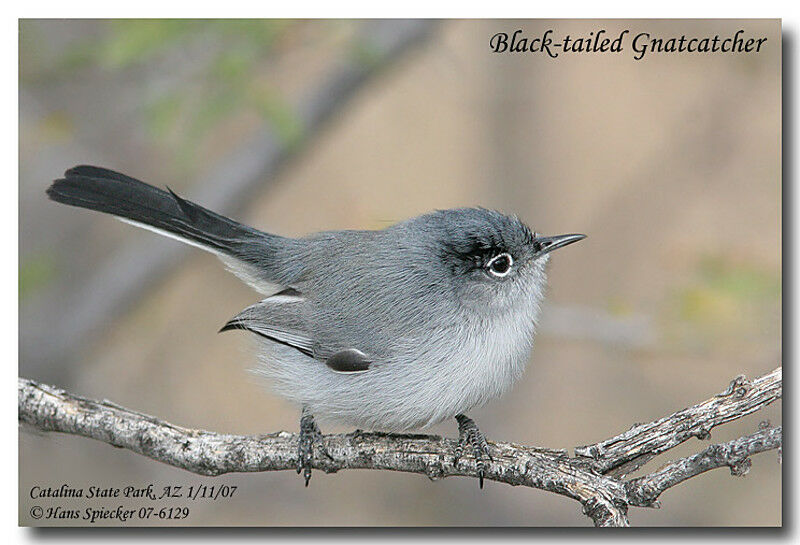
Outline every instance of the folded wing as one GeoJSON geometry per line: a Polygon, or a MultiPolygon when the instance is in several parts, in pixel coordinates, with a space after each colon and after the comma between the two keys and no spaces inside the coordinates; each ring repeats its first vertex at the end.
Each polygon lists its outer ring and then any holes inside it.
{"type": "Polygon", "coordinates": [[[292,288],[287,288],[245,309],[229,321],[220,331],[236,329],[247,330],[272,341],[292,348],[309,357],[322,362],[335,371],[343,373],[356,373],[366,371],[372,363],[369,357],[358,349],[348,348],[334,350],[321,346],[315,341],[310,320],[310,304],[299,292],[292,288]]]}

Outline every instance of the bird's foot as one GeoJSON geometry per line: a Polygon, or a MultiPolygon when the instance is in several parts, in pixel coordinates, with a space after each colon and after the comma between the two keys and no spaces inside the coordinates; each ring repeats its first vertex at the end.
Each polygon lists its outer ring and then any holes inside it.
{"type": "Polygon", "coordinates": [[[476,466],[479,477],[479,485],[482,490],[483,486],[485,469],[485,462],[487,458],[492,462],[493,459],[490,453],[488,444],[483,434],[472,419],[460,413],[456,418],[459,428],[459,440],[456,449],[455,463],[457,464],[467,446],[472,449],[472,453],[476,460],[476,466]]]}
{"type": "Polygon", "coordinates": [[[317,441],[322,452],[327,458],[333,459],[322,442],[323,436],[312,415],[306,408],[303,408],[300,421],[300,430],[298,446],[297,474],[302,473],[305,480],[305,486],[308,486],[311,476],[314,451],[314,443],[317,441]]]}

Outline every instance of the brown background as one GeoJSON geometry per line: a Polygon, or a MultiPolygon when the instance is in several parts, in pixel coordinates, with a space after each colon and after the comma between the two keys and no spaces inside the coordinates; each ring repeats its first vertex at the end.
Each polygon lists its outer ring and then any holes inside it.
{"type": "MultiPolygon", "coordinates": [[[[363,88],[326,129],[235,216],[265,230],[293,236],[324,229],[374,228],[436,208],[482,204],[518,214],[539,232],[586,232],[590,238],[552,258],[548,304],[529,368],[520,383],[502,399],[471,413],[489,438],[564,449],[597,441],[701,400],[725,388],[734,375],[762,375],[781,363],[781,61],[779,21],[445,21],[426,42],[363,88]],[[768,39],[760,54],[653,55],[634,62],[630,49],[619,55],[495,55],[487,47],[491,34],[520,28],[533,37],[547,29],[580,36],[604,27],[612,37],[625,28],[659,35],[728,36],[740,28],[768,39]]],[[[204,67],[251,34],[258,39],[266,30],[230,30],[213,23],[175,38],[152,22],[28,21],[21,23],[20,146],[20,376],[50,381],[86,396],[104,398],[185,426],[239,434],[297,429],[298,409],[270,393],[246,370],[255,362],[246,334],[215,334],[226,320],[258,297],[205,253],[194,251],[126,311],[85,338],[73,355],[60,350],[58,329],[78,318],[59,293],[80,288],[94,269],[128,244],[178,245],[104,217],[46,202],[44,188],[74,163],[98,163],[193,197],[192,181],[265,123],[281,131],[280,116],[263,116],[241,105],[252,89],[293,101],[342,55],[353,55],[352,36],[364,22],[299,21],[277,25],[277,39],[253,58],[244,52],[246,72],[215,72],[204,67]],[[247,92],[216,104],[213,85],[224,80],[247,86],[247,92]],[[35,352],[45,347],[63,356],[36,363],[35,352]],[[158,101],[164,87],[178,89],[177,97],[158,101]],[[192,121],[221,110],[211,121],[192,121]]],[[[83,438],[20,433],[20,524],[30,524],[30,486],[237,484],[240,494],[231,501],[192,504],[191,525],[589,525],[576,503],[548,493],[489,482],[482,492],[472,478],[432,482],[417,475],[353,471],[327,476],[317,471],[308,490],[293,472],[201,478],[83,438]]],[[[773,452],[755,457],[750,475],[737,479],[720,469],[666,492],[661,510],[631,510],[633,525],[781,525],[781,468],[773,452]]],[[[712,432],[716,442],[754,431],[760,420],[782,421],[779,405],[712,432]]],[[[648,469],[708,445],[694,440],[650,463],[648,469]]],[[[455,436],[455,423],[437,426],[432,432],[455,436]]]]}

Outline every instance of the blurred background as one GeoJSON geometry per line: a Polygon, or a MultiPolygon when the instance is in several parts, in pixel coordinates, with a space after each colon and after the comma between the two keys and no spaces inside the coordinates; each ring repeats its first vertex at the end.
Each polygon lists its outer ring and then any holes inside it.
{"type": "MultiPolygon", "coordinates": [[[[299,410],[273,394],[252,374],[254,342],[244,333],[215,334],[223,323],[260,297],[226,272],[214,257],[104,216],[50,203],[43,190],[68,167],[89,162],[119,170],[267,231],[294,236],[327,229],[376,228],[434,209],[478,204],[518,214],[539,232],[586,232],[590,238],[551,259],[549,296],[529,369],[507,396],[471,413],[489,439],[569,449],[616,435],[635,423],[656,419],[718,393],[740,372],[754,378],[781,365],[781,33],[779,21],[367,21],[26,20],[20,23],[20,353],[19,376],[55,384],[80,395],[107,399],[183,426],[244,435],[298,429],[299,410]],[[495,32],[519,29],[532,36],[553,27],[557,34],[585,35],[602,27],[613,37],[624,29],[666,36],[747,33],[769,38],[759,55],[649,55],[639,62],[628,53],[558,56],[492,54],[487,43],[495,32]]],[[[434,483],[418,475],[353,470],[329,476],[317,471],[308,490],[293,471],[203,478],[85,438],[20,432],[20,524],[30,524],[30,486],[229,484],[240,487],[234,500],[192,504],[188,525],[591,525],[576,502],[549,493],[490,482],[482,492],[474,479],[453,478],[434,483]]],[[[718,469],[665,492],[661,510],[631,509],[633,525],[781,525],[781,467],[773,451],[754,458],[751,473],[742,479],[718,469]]],[[[782,421],[780,404],[712,432],[714,443],[754,432],[760,420],[782,421]]],[[[645,470],[704,448],[709,443],[694,440],[650,462],[645,470]]],[[[429,430],[455,438],[454,421],[429,430]]]]}

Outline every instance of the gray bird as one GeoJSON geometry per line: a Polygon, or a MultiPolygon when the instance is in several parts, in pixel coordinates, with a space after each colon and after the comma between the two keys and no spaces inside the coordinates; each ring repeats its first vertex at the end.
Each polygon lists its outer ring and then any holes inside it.
{"type": "Polygon", "coordinates": [[[485,459],[492,457],[483,434],[465,412],[505,393],[522,374],[527,362],[546,284],[545,268],[551,252],[586,237],[580,234],[541,237],[515,217],[480,208],[441,210],[415,217],[381,230],[350,230],[321,232],[297,239],[262,232],[215,213],[176,195],[116,172],[93,166],[76,166],[50,186],[46,192],[53,201],[112,214],[127,221],[214,253],[239,277],[267,297],[233,317],[221,330],[242,329],[257,334],[262,342],[257,372],[270,379],[278,393],[302,407],[297,471],[310,481],[313,447],[321,436],[314,415],[369,430],[400,431],[419,429],[456,417],[459,429],[459,453],[469,447],[476,458],[482,488],[485,459]]]}

